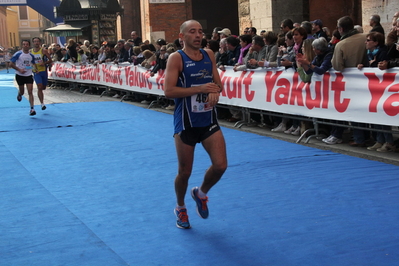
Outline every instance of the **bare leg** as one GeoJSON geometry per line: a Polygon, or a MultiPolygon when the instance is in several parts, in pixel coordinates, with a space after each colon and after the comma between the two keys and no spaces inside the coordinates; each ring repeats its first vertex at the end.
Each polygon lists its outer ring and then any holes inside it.
{"type": "Polygon", "coordinates": [[[33,88],[33,84],[26,84],[29,96],[29,100],[31,108],[32,107],[34,107],[34,103],[33,88]]]}
{"type": "Polygon", "coordinates": [[[227,168],[227,162],[226,147],[224,138],[221,130],[219,130],[202,142],[203,145],[210,157],[212,164],[208,169],[205,174],[204,180],[200,188],[203,193],[208,193],[211,188],[219,181],[227,168]]]}
{"type": "Polygon", "coordinates": [[[191,175],[193,163],[194,155],[194,151],[195,147],[183,143],[179,135],[176,134],[174,138],[175,138],[175,144],[177,153],[178,161],[178,173],[175,179],[175,189],[178,206],[185,206],[185,196],[187,189],[188,185],[188,181],[191,175]]]}
{"type": "Polygon", "coordinates": [[[43,84],[39,83],[41,84],[37,84],[38,91],[37,94],[41,104],[45,103],[44,102],[44,96],[43,91],[44,87],[43,84]]]}
{"type": "Polygon", "coordinates": [[[20,85],[19,88],[19,94],[22,95],[24,94],[25,85],[20,85]]]}

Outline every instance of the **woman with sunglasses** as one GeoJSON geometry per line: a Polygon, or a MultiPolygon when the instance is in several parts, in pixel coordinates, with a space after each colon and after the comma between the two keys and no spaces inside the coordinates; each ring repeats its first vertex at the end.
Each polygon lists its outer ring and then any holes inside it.
{"type": "MultiPolygon", "coordinates": [[[[378,32],[372,32],[367,35],[366,43],[365,41],[367,52],[368,62],[366,65],[358,64],[358,69],[362,69],[364,67],[378,67],[378,63],[389,59],[387,53],[387,49],[385,45],[384,35],[378,32]]],[[[376,143],[366,149],[374,151],[383,152],[394,151],[395,149],[392,133],[376,132],[376,143]]],[[[391,126],[383,125],[377,125],[375,124],[371,126],[376,129],[391,130],[391,126]]]]}

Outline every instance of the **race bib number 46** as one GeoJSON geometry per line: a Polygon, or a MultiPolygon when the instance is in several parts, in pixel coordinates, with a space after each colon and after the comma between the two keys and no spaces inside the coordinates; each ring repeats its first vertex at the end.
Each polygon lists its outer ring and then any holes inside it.
{"type": "Polygon", "coordinates": [[[212,108],[206,101],[208,97],[208,94],[197,94],[191,96],[191,102],[192,112],[196,113],[207,112],[212,110],[212,108]]]}

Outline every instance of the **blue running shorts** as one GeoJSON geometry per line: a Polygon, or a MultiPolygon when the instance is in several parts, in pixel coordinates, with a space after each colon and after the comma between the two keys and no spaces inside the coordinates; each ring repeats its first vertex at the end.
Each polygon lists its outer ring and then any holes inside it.
{"type": "Polygon", "coordinates": [[[48,80],[48,75],[47,71],[44,71],[40,72],[34,74],[34,79],[36,83],[37,84],[41,84],[45,87],[47,86],[48,80]]]}

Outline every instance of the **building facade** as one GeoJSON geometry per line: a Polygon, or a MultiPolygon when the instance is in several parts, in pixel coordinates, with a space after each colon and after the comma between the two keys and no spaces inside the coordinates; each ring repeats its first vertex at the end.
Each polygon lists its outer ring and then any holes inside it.
{"type": "MultiPolygon", "coordinates": [[[[333,2],[324,0],[222,0],[215,1],[211,0],[62,0],[57,14],[63,16],[65,22],[82,28],[82,39],[88,39],[98,44],[104,41],[115,41],[120,38],[129,39],[131,31],[136,31],[145,40],[149,40],[154,43],[159,37],[171,42],[178,38],[180,24],[189,19],[196,19],[202,23],[205,33],[211,33],[214,27],[229,28],[234,35],[240,35],[245,27],[253,26],[259,30],[270,30],[278,32],[282,19],[291,18],[294,22],[311,21],[317,19],[322,19],[325,26],[332,30],[336,28],[337,19],[348,14],[354,19],[355,23],[363,26],[365,33],[370,30],[369,21],[370,15],[379,14],[381,18],[381,23],[386,32],[390,30],[393,14],[399,10],[399,1],[369,0],[356,0],[352,1],[338,0],[333,2]]],[[[27,6],[14,6],[10,7],[0,6],[0,46],[18,46],[21,39],[29,39],[35,36],[43,37],[47,43],[52,41],[42,30],[53,26],[50,22],[27,6]]]]}
{"type": "Polygon", "coordinates": [[[10,11],[10,16],[8,20],[9,27],[7,32],[11,35],[10,42],[15,46],[20,46],[19,40],[23,40],[27,39],[30,40],[34,37],[39,37],[43,39],[43,43],[51,42],[51,38],[46,34],[44,32],[45,29],[51,27],[52,23],[47,19],[31,8],[30,7],[21,5],[22,6],[8,6],[13,11],[10,11]],[[14,34],[15,26],[16,24],[18,28],[18,37],[14,38],[14,34]],[[16,11],[17,16],[14,15],[16,11]]]}
{"type": "Polygon", "coordinates": [[[87,39],[94,44],[98,45],[104,42],[111,42],[116,43],[119,36],[118,35],[117,20],[119,16],[123,15],[123,9],[117,0],[107,0],[109,1],[97,0],[88,1],[86,0],[63,0],[58,8],[56,8],[57,16],[63,17],[65,23],[75,27],[81,28],[82,33],[79,37],[80,42],[87,39]]]}
{"type": "Polygon", "coordinates": [[[15,23],[18,21],[18,9],[14,6],[8,6],[7,9],[7,27],[8,47],[15,47],[20,46],[21,40],[20,42],[19,29],[19,23],[15,23]]]}
{"type": "Polygon", "coordinates": [[[0,6],[0,47],[7,48],[9,47],[8,42],[7,31],[8,33],[7,26],[7,11],[5,6],[0,6]]]}
{"type": "Polygon", "coordinates": [[[142,38],[153,41],[159,38],[165,38],[169,43],[177,38],[180,24],[189,19],[195,19],[201,22],[206,33],[211,33],[214,27],[229,28],[234,35],[242,34],[243,28],[253,26],[259,30],[271,30],[278,33],[282,19],[291,18],[294,22],[311,21],[318,19],[322,19],[324,26],[328,27],[331,31],[335,29],[337,21],[340,17],[348,15],[352,17],[355,23],[363,26],[365,32],[369,31],[369,19],[372,14],[380,14],[381,22],[386,31],[389,30],[393,14],[399,10],[399,1],[356,0],[352,1],[338,0],[333,2],[325,0],[238,0],[220,0],[216,1],[210,0],[120,0],[121,5],[125,7],[125,14],[122,18],[122,37],[129,38],[132,30],[137,31],[142,38]]]}
{"type": "Polygon", "coordinates": [[[217,2],[213,0],[120,0],[120,4],[124,7],[125,12],[122,18],[122,38],[130,38],[131,31],[137,31],[144,40],[149,40],[153,42],[159,38],[162,38],[169,42],[171,42],[178,38],[179,28],[184,21],[191,19],[195,19],[202,23],[205,33],[211,33],[214,27],[230,28],[234,34],[239,34],[238,17],[238,2],[229,0],[218,0],[217,2]]]}

